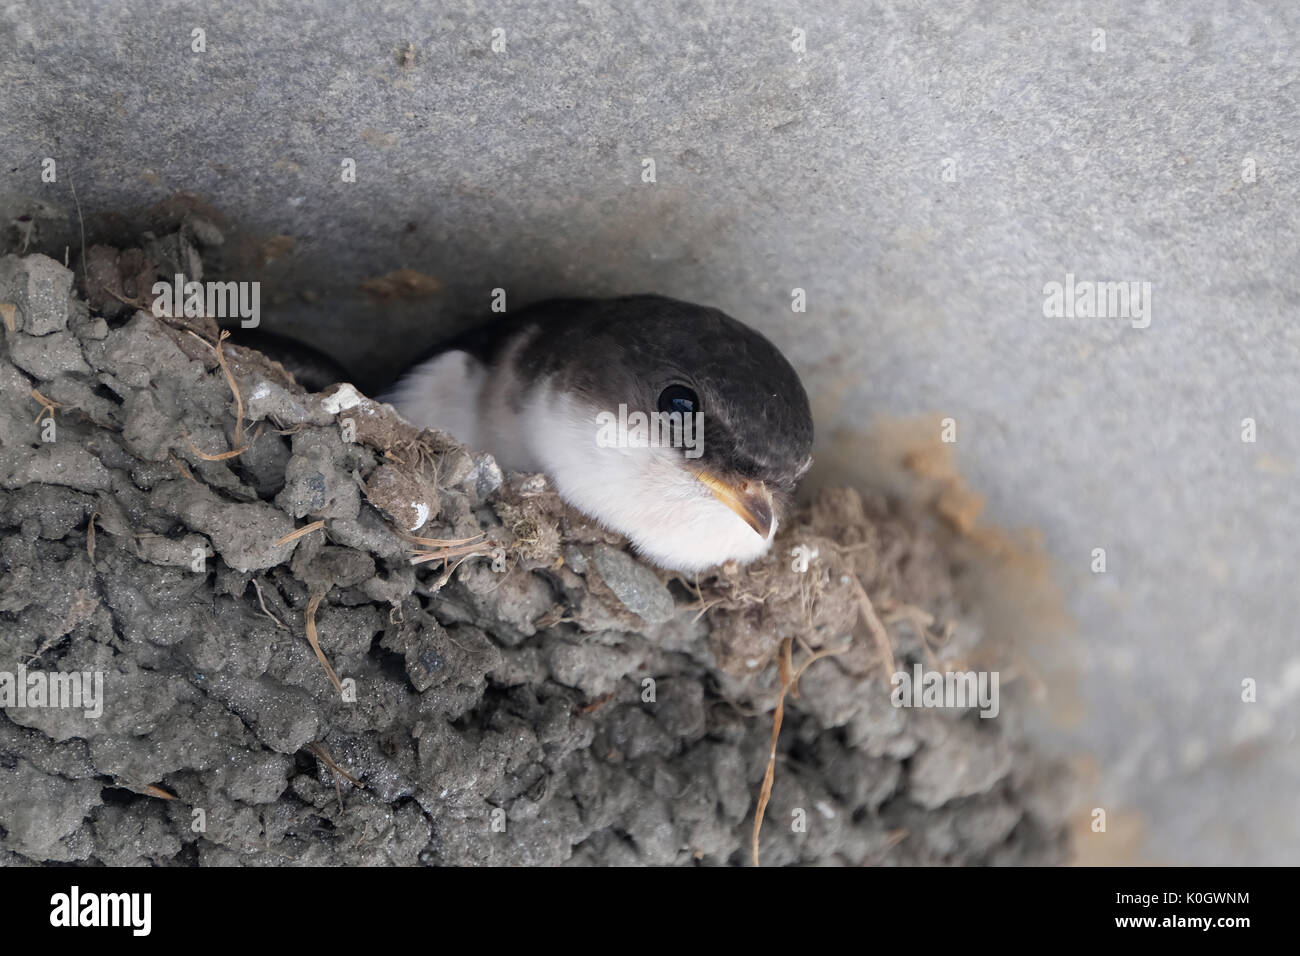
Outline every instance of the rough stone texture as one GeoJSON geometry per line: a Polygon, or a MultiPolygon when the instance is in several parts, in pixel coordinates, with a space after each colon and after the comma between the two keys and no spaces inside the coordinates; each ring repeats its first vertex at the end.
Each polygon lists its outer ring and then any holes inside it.
{"type": "Polygon", "coordinates": [[[73,278],[70,271],[46,256],[36,255],[20,259],[12,254],[0,258],[0,302],[9,302],[17,307],[18,327],[33,336],[41,336],[67,328],[69,295],[73,278]]]}
{"type": "MultiPolygon", "coordinates": [[[[0,9],[0,249],[81,258],[77,195],[90,245],[111,240],[123,249],[113,289],[135,300],[142,228],[164,237],[183,219],[192,241],[154,247],[180,264],[197,244],[213,275],[263,282],[263,325],[318,346],[351,367],[358,386],[375,388],[422,348],[482,314],[497,286],[517,305],[549,295],[658,292],[719,306],[762,329],[793,359],[817,406],[816,484],[865,483],[874,459],[861,433],[900,418],[951,416],[959,423],[958,462],[999,525],[1038,528],[1064,579],[1081,664],[1073,677],[1081,708],[1053,735],[1098,767],[1096,800],[1146,818],[1142,860],[1181,863],[1294,863],[1300,842],[1291,795],[1300,791],[1297,551],[1300,367],[1300,176],[1300,7],[1292,0],[1083,0],[920,3],[913,0],[703,0],[697,3],[375,1],[350,7],[313,0],[259,6],[45,1],[0,9]],[[1043,317],[1043,286],[1071,272],[1079,278],[1153,282],[1153,324],[1043,317]],[[364,285],[407,267],[438,281],[405,284],[381,299],[364,285]],[[1261,682],[1257,705],[1239,699],[1244,677],[1261,682]],[[1238,440],[1244,417],[1260,424],[1255,445],[1238,440]],[[1094,547],[1108,549],[1107,574],[1089,570],[1094,547]],[[807,291],[808,313],[790,312],[792,289],[807,291]],[[194,28],[206,29],[207,53],[189,51],[194,28]],[[58,159],[58,181],[41,180],[44,158],[58,159]],[[357,161],[357,183],[339,181],[347,158],[357,161]],[[656,160],[656,183],[641,182],[645,158],[656,160]],[[806,30],[806,52],[791,49],[793,28],[806,30]]],[[[379,543],[368,527],[353,527],[351,540],[379,543]]],[[[105,294],[104,309],[130,310],[105,294]]]]}
{"type": "Polygon", "coordinates": [[[672,596],[650,569],[638,562],[625,552],[606,545],[596,545],[591,559],[598,574],[623,605],[648,625],[662,625],[673,616],[674,608],[672,596]]]}
{"type": "Polygon", "coordinates": [[[0,672],[97,674],[104,684],[98,712],[9,702],[0,718],[0,850],[21,861],[135,864],[738,864],[749,860],[749,832],[768,755],[783,645],[798,666],[820,650],[788,701],[762,843],[764,864],[1053,863],[1066,859],[1064,776],[1027,747],[1010,694],[996,720],[968,710],[895,709],[882,675],[886,658],[857,620],[851,581],[860,581],[890,620],[889,645],[900,665],[923,658],[954,667],[982,645],[978,613],[956,597],[953,561],[931,523],[846,489],[826,493],[792,519],[765,560],[686,581],[639,564],[620,539],[569,510],[538,476],[508,475],[436,433],[420,433],[346,386],[310,395],[257,352],[219,345],[239,394],[263,394],[241,421],[215,346],[179,320],[126,311],[101,328],[88,317],[69,332],[78,356],[29,379],[11,364],[28,333],[4,333],[0,380],[16,386],[0,409],[0,452],[8,476],[0,498],[0,672]],[[381,517],[393,507],[369,496],[414,483],[438,497],[424,535],[457,543],[442,560],[411,564],[407,556],[422,549],[381,517]],[[32,422],[30,388],[60,398],[51,442],[32,422]],[[131,438],[133,406],[150,400],[149,442],[131,438]],[[816,543],[819,556],[797,573],[787,554],[794,543],[816,543]],[[909,608],[934,618],[921,627],[891,615],[909,608]],[[289,531],[317,520],[325,526],[284,542],[289,531]]]}

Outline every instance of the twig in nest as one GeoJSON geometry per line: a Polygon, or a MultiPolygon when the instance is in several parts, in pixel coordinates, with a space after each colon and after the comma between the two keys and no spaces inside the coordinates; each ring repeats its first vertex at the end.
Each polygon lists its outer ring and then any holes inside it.
{"type": "Polygon", "coordinates": [[[685,589],[691,592],[698,601],[703,601],[703,595],[700,587],[698,572],[693,576],[693,580],[680,573],[674,573],[670,579],[675,580],[682,584],[685,589]]]}
{"type": "Polygon", "coordinates": [[[243,428],[243,404],[241,395],[223,352],[222,345],[230,334],[228,330],[221,330],[217,344],[213,345],[191,330],[187,329],[188,333],[214,350],[216,357],[234,397],[236,404],[236,423],[234,445],[241,445],[243,428]]]}
{"type": "Polygon", "coordinates": [[[323,745],[316,743],[312,743],[307,746],[308,750],[320,759],[333,773],[336,790],[336,795],[339,802],[340,812],[344,810],[340,783],[338,778],[342,777],[359,789],[365,789],[365,784],[341,768],[333,759],[323,745]]]}
{"type": "MultiPolygon", "coordinates": [[[[394,534],[415,547],[407,549],[416,554],[422,554],[430,552],[439,552],[444,549],[456,549],[472,543],[475,548],[487,542],[480,539],[486,538],[486,532],[481,531],[465,538],[446,539],[417,536],[398,529],[392,528],[394,534]]],[[[435,560],[430,557],[425,557],[421,560],[435,560]]],[[[411,563],[422,563],[413,560],[411,563]]]]}
{"type": "Polygon", "coordinates": [[[791,682],[790,694],[793,700],[799,698],[798,682],[809,666],[818,660],[830,656],[838,656],[848,651],[852,645],[852,641],[836,648],[824,648],[813,653],[796,671],[791,682]]]}
{"type": "Polygon", "coordinates": [[[274,542],[274,547],[283,546],[325,526],[325,521],[321,519],[297,529],[281,537],[274,542]]]}
{"type": "Polygon", "coordinates": [[[433,549],[460,545],[474,541],[485,536],[487,532],[481,532],[468,537],[456,539],[440,539],[416,536],[394,529],[394,534],[410,543],[433,549]]]}
{"type": "Polygon", "coordinates": [[[213,455],[202,452],[191,441],[187,433],[182,432],[183,437],[186,443],[194,454],[201,459],[209,461],[220,461],[229,459],[238,456],[247,450],[247,446],[240,447],[229,451],[213,455]]]}
{"type": "MultiPolygon", "coordinates": [[[[723,598],[717,598],[706,603],[701,600],[699,611],[692,620],[692,624],[698,622],[709,610],[723,602],[723,598]]],[[[687,609],[693,609],[694,606],[688,606],[687,609]]]]}
{"type": "Polygon", "coordinates": [[[87,553],[89,559],[93,566],[95,547],[95,522],[100,513],[97,510],[92,512],[88,523],[87,534],[87,553]]]}
{"type": "MultiPolygon", "coordinates": [[[[920,641],[927,664],[932,670],[939,670],[940,666],[936,655],[930,646],[930,629],[934,622],[934,616],[914,605],[903,603],[897,603],[885,608],[885,622],[890,624],[900,621],[906,621],[912,626],[920,641]]],[[[952,631],[947,631],[949,637],[952,631]]]]}
{"type": "Polygon", "coordinates": [[[66,635],[61,636],[53,636],[47,639],[25,662],[28,666],[40,658],[43,654],[62,640],[66,635]]]}
{"type": "Polygon", "coordinates": [[[759,866],[759,839],[762,823],[774,783],[777,746],[784,715],[784,708],[787,692],[794,699],[798,699],[798,681],[809,667],[818,660],[830,656],[836,656],[849,650],[851,642],[837,648],[825,648],[814,653],[795,670],[793,666],[793,638],[786,637],[782,642],[779,653],[778,662],[781,683],[780,693],[774,714],[769,758],[761,787],[755,814],[752,848],[754,866],[759,866]]]}
{"type": "MultiPolygon", "coordinates": [[[[576,623],[573,619],[565,616],[561,605],[556,604],[533,621],[533,627],[539,630],[545,630],[563,623],[576,623]]],[[[428,592],[431,594],[436,592],[428,592]]]]}
{"type": "Polygon", "coordinates": [[[447,561],[452,558],[467,558],[475,555],[488,557],[492,556],[492,550],[483,550],[484,545],[488,543],[484,541],[460,544],[428,551],[415,550],[409,561],[410,565],[415,565],[440,560],[447,561]]]}
{"type": "Polygon", "coordinates": [[[870,599],[856,574],[851,577],[861,614],[880,652],[882,660],[886,665],[883,679],[889,684],[895,671],[895,662],[887,631],[877,615],[870,599]]]}
{"type": "Polygon", "coordinates": [[[777,746],[784,715],[784,708],[786,695],[792,682],[792,639],[788,637],[782,640],[778,659],[781,685],[778,699],[774,713],[769,758],[761,786],[756,808],[752,839],[752,856],[755,867],[760,866],[759,857],[759,840],[763,819],[769,802],[774,781],[777,746]]]}
{"type": "Polygon", "coordinates": [[[61,403],[53,401],[43,396],[37,389],[33,388],[30,393],[42,407],[42,410],[33,422],[33,424],[38,424],[47,414],[52,421],[54,418],[54,409],[61,407],[61,403]]]}
{"type": "Polygon", "coordinates": [[[288,630],[287,626],[268,610],[265,604],[262,590],[259,581],[253,577],[252,582],[257,594],[262,613],[276,623],[282,629],[288,630]]]}
{"type": "Polygon", "coordinates": [[[350,774],[339,766],[321,743],[310,743],[307,749],[315,754],[335,773],[341,776],[349,782],[360,789],[365,789],[365,784],[350,774]]]}
{"type": "Polygon", "coordinates": [[[168,457],[175,465],[182,476],[193,482],[198,483],[186,464],[169,452],[168,457]]]}
{"type": "Polygon", "coordinates": [[[305,611],[305,622],[306,636],[318,659],[326,671],[330,679],[341,695],[342,692],[342,684],[337,674],[329,662],[319,644],[315,617],[318,606],[325,596],[325,592],[319,592],[310,599],[305,611]]]}
{"type": "MultiPolygon", "coordinates": [[[[440,591],[448,582],[457,569],[468,560],[473,557],[491,557],[491,552],[472,551],[465,555],[453,565],[447,566],[445,571],[429,590],[434,594],[440,591]]],[[[431,556],[419,560],[433,560],[440,556],[431,556]]],[[[412,558],[411,564],[418,563],[417,559],[412,558]]]]}

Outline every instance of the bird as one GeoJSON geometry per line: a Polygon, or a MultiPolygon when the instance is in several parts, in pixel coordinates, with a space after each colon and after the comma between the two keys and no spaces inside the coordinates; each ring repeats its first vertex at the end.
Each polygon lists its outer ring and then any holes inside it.
{"type": "Polygon", "coordinates": [[[731,561],[744,565],[764,555],[792,504],[797,484],[812,464],[813,422],[808,396],[795,369],[776,346],[757,331],[717,309],[649,294],[603,299],[551,299],[505,315],[447,341],[415,364],[381,398],[413,426],[447,432],[470,448],[492,454],[501,469],[548,475],[561,499],[596,522],[625,536],[638,554],[664,570],[696,574],[731,561]]]}

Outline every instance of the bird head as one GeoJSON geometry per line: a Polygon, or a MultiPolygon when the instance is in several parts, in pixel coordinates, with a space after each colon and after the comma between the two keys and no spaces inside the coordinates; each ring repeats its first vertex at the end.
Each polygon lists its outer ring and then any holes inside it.
{"type": "Polygon", "coordinates": [[[570,429],[568,441],[552,443],[552,450],[566,461],[547,464],[560,492],[576,506],[628,536],[645,556],[667,568],[694,572],[730,560],[750,561],[767,550],[799,480],[811,464],[813,424],[807,395],[793,367],[770,341],[754,330],[718,310],[655,296],[639,296],[570,305],[565,318],[521,353],[519,361],[531,378],[546,382],[545,403],[565,406],[564,418],[583,425],[570,429]]]}

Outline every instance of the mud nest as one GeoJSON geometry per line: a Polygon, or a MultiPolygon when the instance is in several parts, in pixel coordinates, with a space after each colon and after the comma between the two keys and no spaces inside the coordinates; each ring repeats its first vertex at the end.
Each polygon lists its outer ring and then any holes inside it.
{"type": "Polygon", "coordinates": [[[845,489],[824,492],[787,522],[766,560],[688,580],[643,565],[619,539],[566,508],[541,476],[509,475],[440,434],[416,431],[347,384],[308,394],[278,363],[221,335],[212,319],[154,316],[147,298],[153,278],[195,273],[212,227],[195,223],[134,249],[92,248],[75,293],[73,273],[44,255],[0,259],[0,391],[0,672],[102,673],[102,715],[61,707],[8,706],[0,720],[0,861],[135,864],[730,864],[751,862],[754,812],[763,796],[762,864],[1058,863],[1066,854],[1060,774],[1026,747],[1012,702],[993,720],[967,710],[894,708],[887,679],[893,668],[965,666],[980,656],[979,609],[961,606],[950,558],[928,520],[884,499],[845,489]],[[773,710],[787,692],[773,761],[773,710]]]}

